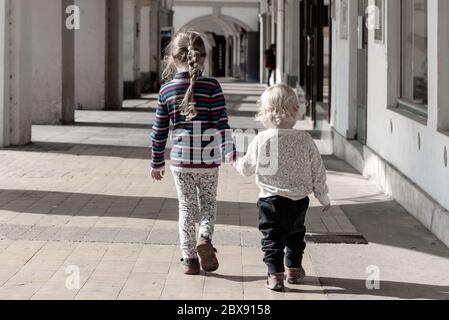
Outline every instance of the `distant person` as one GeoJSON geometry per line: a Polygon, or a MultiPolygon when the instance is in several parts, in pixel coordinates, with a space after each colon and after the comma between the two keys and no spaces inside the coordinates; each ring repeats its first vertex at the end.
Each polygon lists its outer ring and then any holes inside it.
{"type": "Polygon", "coordinates": [[[271,85],[271,79],[275,70],[276,70],[276,44],[272,44],[270,48],[265,51],[265,66],[268,70],[268,78],[267,83],[269,88],[271,85]]]}
{"type": "Polygon", "coordinates": [[[171,124],[173,128],[172,140],[173,144],[171,155],[171,170],[174,177],[179,203],[179,228],[182,257],[182,267],[185,274],[195,275],[200,273],[200,268],[207,272],[214,272],[220,267],[212,241],[217,213],[217,187],[220,167],[223,161],[223,153],[230,164],[235,158],[235,150],[232,136],[228,135],[229,125],[225,98],[220,83],[215,79],[203,77],[202,72],[206,56],[206,48],[200,34],[193,32],[180,32],[175,37],[167,49],[166,66],[163,76],[168,82],[160,89],[157,111],[152,134],[152,150],[151,177],[159,182],[164,178],[166,167],[165,155],[171,124]],[[212,130],[216,133],[213,145],[210,143],[212,130]],[[199,235],[196,234],[196,225],[199,221],[199,235]]]}
{"type": "Polygon", "coordinates": [[[328,194],[326,171],[322,158],[312,137],[306,132],[294,129],[300,109],[300,103],[296,93],[286,85],[275,85],[265,91],[261,99],[261,105],[258,119],[268,130],[259,134],[250,145],[246,156],[234,164],[235,169],[242,175],[247,176],[256,175],[256,181],[261,191],[258,203],[259,213],[259,228],[263,235],[262,242],[262,248],[265,254],[264,261],[268,269],[267,288],[276,291],[281,291],[285,290],[284,283],[285,271],[287,271],[287,280],[289,284],[300,284],[306,276],[302,263],[304,251],[306,247],[305,241],[306,229],[304,225],[307,211],[309,207],[309,195],[313,193],[324,207],[323,211],[331,210],[331,203],[328,194]]]}

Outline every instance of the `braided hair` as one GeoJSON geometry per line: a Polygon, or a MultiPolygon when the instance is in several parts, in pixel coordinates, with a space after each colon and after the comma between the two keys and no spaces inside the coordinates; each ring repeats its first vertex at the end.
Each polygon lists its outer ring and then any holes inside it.
{"type": "Polygon", "coordinates": [[[187,121],[192,121],[198,114],[194,97],[194,91],[196,83],[201,74],[206,56],[206,51],[204,42],[202,39],[200,33],[189,31],[187,32],[181,32],[177,34],[167,49],[165,58],[166,66],[163,74],[163,78],[168,81],[172,80],[177,70],[177,66],[184,65],[188,66],[190,78],[190,84],[184,97],[180,103],[180,109],[181,115],[185,116],[187,121]]]}

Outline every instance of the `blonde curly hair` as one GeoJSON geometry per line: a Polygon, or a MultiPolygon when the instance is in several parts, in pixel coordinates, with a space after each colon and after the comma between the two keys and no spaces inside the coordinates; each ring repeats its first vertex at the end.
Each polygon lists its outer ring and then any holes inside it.
{"type": "Polygon", "coordinates": [[[192,31],[182,31],[177,34],[167,48],[166,47],[164,62],[165,67],[161,77],[166,81],[172,81],[177,71],[177,67],[183,65],[188,66],[190,77],[190,85],[180,105],[181,115],[185,116],[188,121],[192,120],[197,116],[196,103],[194,99],[194,91],[196,82],[201,75],[206,57],[206,49],[204,41],[199,33],[192,31]]]}
{"type": "Polygon", "coordinates": [[[298,119],[301,108],[298,96],[292,88],[284,84],[277,84],[267,89],[261,97],[259,104],[259,112],[255,119],[260,122],[262,122],[266,127],[272,125],[276,127],[283,125],[285,125],[293,127],[298,119]]]}

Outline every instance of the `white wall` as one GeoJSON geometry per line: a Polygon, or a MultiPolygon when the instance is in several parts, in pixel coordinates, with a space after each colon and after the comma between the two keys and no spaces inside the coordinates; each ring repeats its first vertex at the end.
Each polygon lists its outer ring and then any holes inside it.
{"type": "Polygon", "coordinates": [[[355,121],[356,121],[357,99],[356,91],[357,87],[356,74],[357,76],[356,64],[357,58],[356,54],[357,46],[357,7],[356,2],[349,1],[350,5],[348,15],[349,24],[348,29],[348,39],[341,39],[342,30],[339,21],[342,14],[340,5],[341,1],[337,1],[336,15],[339,19],[333,23],[333,36],[332,75],[333,73],[332,90],[333,94],[332,99],[332,123],[336,131],[341,135],[347,138],[354,138],[356,130],[355,121]]]}
{"type": "Polygon", "coordinates": [[[105,106],[105,94],[106,54],[106,0],[76,0],[75,4],[79,6],[81,10],[81,29],[75,32],[75,81],[76,105],[85,109],[103,109],[105,106]]]}
{"type": "MultiPolygon", "coordinates": [[[[448,210],[449,208],[449,170],[444,164],[444,148],[449,145],[449,137],[437,132],[437,118],[439,105],[438,96],[438,72],[449,72],[447,69],[439,70],[438,62],[438,26],[437,22],[438,12],[438,1],[429,1],[429,17],[434,17],[429,19],[429,90],[428,121],[427,126],[411,118],[387,109],[388,100],[387,96],[389,83],[387,51],[387,46],[373,42],[373,35],[371,35],[369,50],[368,139],[367,145],[418,185],[448,210]],[[418,147],[418,134],[421,138],[421,151],[418,147]],[[390,121],[393,125],[393,133],[391,132],[390,121]]],[[[394,31],[391,27],[387,31],[387,35],[392,35],[394,31]]]]}
{"type": "MultiPolygon", "coordinates": [[[[367,146],[395,167],[427,193],[444,207],[449,210],[449,168],[444,165],[444,148],[449,146],[449,136],[438,132],[438,114],[447,116],[447,112],[438,112],[440,108],[449,108],[446,99],[440,99],[448,96],[440,90],[447,92],[447,84],[441,85],[442,74],[449,74],[449,67],[447,63],[438,65],[442,53],[438,38],[441,34],[438,29],[438,17],[446,19],[449,14],[449,6],[445,0],[429,1],[429,42],[429,111],[427,125],[419,122],[411,116],[407,116],[387,107],[396,100],[391,98],[391,92],[398,78],[397,74],[398,57],[393,46],[398,45],[397,28],[399,21],[392,10],[388,10],[386,20],[392,24],[387,26],[385,44],[374,42],[374,31],[370,31],[369,44],[368,73],[368,111],[367,146]],[[421,150],[418,145],[418,134],[421,141],[421,150]]],[[[351,66],[356,65],[356,57],[351,58],[349,48],[348,41],[339,39],[339,23],[334,23],[333,66],[333,125],[338,133],[344,136],[355,128],[356,118],[350,115],[357,113],[351,110],[355,104],[356,83],[351,82],[348,78],[355,78],[351,66]]],[[[397,0],[386,0],[388,9],[398,4],[397,0]]],[[[445,35],[449,37],[449,30],[445,30],[445,35]]],[[[351,29],[356,29],[354,20],[351,29]]],[[[449,48],[445,48],[445,53],[449,52],[449,48]]],[[[356,3],[349,1],[350,5],[356,3]]]]}

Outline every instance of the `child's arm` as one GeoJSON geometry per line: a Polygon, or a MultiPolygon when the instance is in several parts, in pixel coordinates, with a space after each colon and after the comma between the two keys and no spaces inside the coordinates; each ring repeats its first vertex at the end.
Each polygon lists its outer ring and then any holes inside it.
{"type": "Polygon", "coordinates": [[[248,150],[245,156],[239,160],[234,164],[234,167],[238,173],[244,176],[250,176],[256,174],[258,155],[258,137],[256,137],[251,143],[248,148],[248,150]]]}
{"type": "Polygon", "coordinates": [[[152,162],[151,160],[152,176],[157,180],[161,180],[163,177],[165,169],[165,154],[166,146],[168,138],[170,126],[170,118],[167,106],[166,105],[161,96],[159,96],[158,105],[156,113],[156,117],[154,123],[152,131],[152,162]]]}
{"type": "Polygon", "coordinates": [[[211,104],[213,109],[219,111],[220,115],[218,120],[215,125],[216,129],[219,130],[222,138],[221,148],[223,153],[225,157],[226,162],[232,162],[236,160],[236,149],[230,129],[229,121],[226,104],[226,100],[221,86],[217,81],[217,85],[212,94],[211,99],[211,104]]]}
{"type": "Polygon", "coordinates": [[[331,202],[328,195],[329,191],[327,184],[327,178],[326,169],[320,153],[317,147],[311,138],[311,162],[313,185],[314,191],[314,195],[327,210],[326,211],[330,209],[331,202]]]}

